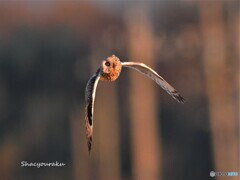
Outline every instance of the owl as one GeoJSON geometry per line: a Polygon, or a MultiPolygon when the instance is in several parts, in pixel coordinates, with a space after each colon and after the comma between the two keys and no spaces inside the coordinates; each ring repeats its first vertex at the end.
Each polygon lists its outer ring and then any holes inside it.
{"type": "Polygon", "coordinates": [[[94,104],[96,92],[97,87],[99,80],[106,81],[115,81],[119,76],[123,67],[125,67],[133,69],[145,75],[150,78],[154,81],[161,87],[176,100],[181,103],[185,102],[184,98],[180,95],[178,91],[176,90],[168,83],[156,72],[152,69],[143,63],[137,62],[121,62],[119,58],[114,55],[111,56],[102,61],[102,63],[95,74],[91,77],[87,83],[85,92],[86,108],[86,116],[85,120],[86,128],[86,133],[88,149],[89,153],[90,153],[92,145],[93,127],[93,122],[94,104]]]}

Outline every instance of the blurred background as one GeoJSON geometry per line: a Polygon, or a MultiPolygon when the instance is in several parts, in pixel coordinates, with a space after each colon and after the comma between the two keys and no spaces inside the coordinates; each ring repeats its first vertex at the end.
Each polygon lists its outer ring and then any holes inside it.
{"type": "Polygon", "coordinates": [[[239,0],[213,1],[182,0],[166,1],[93,1],[0,1],[0,171],[1,179],[8,180],[46,179],[103,180],[130,180],[134,179],[153,180],[184,180],[227,179],[236,180],[240,177],[210,177],[210,171],[226,172],[231,171],[239,172],[240,167],[239,144],[239,95],[240,17],[239,0]],[[185,104],[179,104],[152,81],[139,73],[124,68],[121,75],[114,83],[100,82],[97,90],[95,108],[93,145],[91,155],[88,155],[85,134],[85,104],[84,95],[86,83],[99,66],[102,60],[114,53],[123,61],[141,61],[153,68],[180,92],[186,100],[185,104]],[[62,167],[21,167],[21,161],[34,162],[59,162],[67,164],[62,167]]]}

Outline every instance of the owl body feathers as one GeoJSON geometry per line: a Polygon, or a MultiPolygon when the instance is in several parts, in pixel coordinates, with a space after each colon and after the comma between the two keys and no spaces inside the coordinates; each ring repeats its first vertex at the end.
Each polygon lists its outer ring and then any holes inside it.
{"type": "Polygon", "coordinates": [[[102,66],[99,68],[101,69],[100,76],[100,80],[107,81],[114,81],[118,78],[120,74],[122,69],[122,65],[120,60],[119,59],[119,58],[114,55],[110,57],[109,57],[105,60],[102,62],[102,66]]]}

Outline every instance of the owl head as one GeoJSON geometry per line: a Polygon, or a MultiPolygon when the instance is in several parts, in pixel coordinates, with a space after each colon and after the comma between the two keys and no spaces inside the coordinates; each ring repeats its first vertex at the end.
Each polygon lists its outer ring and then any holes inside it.
{"type": "Polygon", "coordinates": [[[101,67],[101,80],[112,81],[116,80],[118,77],[121,71],[122,67],[121,60],[120,62],[119,58],[114,55],[113,55],[109,57],[104,60],[103,61],[101,67]]]}

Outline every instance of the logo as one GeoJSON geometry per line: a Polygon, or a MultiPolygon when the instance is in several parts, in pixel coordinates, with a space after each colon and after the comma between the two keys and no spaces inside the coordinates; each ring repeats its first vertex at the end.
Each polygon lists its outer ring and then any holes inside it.
{"type": "Polygon", "coordinates": [[[221,176],[238,176],[238,172],[219,172],[211,171],[210,173],[210,177],[221,176]]]}
{"type": "Polygon", "coordinates": [[[210,174],[211,177],[214,177],[216,175],[214,171],[211,171],[210,174]]]}

